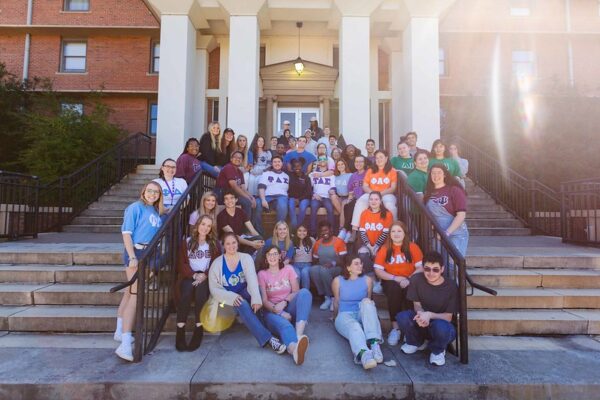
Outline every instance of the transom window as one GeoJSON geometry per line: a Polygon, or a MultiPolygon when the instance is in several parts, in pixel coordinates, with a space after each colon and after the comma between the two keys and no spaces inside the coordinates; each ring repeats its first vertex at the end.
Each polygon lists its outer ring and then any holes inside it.
{"type": "Polygon", "coordinates": [[[160,43],[156,42],[152,44],[152,53],[151,72],[154,73],[158,73],[159,71],[160,57],[160,43]]]}
{"type": "Polygon", "coordinates": [[[61,72],[86,72],[86,63],[87,43],[83,41],[63,41],[62,49],[61,72]]]}
{"type": "Polygon", "coordinates": [[[65,0],[64,5],[64,11],[89,11],[90,7],[89,0],[65,0]]]}

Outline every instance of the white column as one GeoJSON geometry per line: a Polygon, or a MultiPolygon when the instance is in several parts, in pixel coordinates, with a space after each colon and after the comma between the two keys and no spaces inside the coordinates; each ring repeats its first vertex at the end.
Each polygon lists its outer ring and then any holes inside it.
{"type": "Polygon", "coordinates": [[[363,16],[345,16],[341,19],[339,44],[340,52],[340,91],[340,131],[344,136],[347,143],[352,143],[361,148],[364,143],[370,135],[370,18],[363,16]]]}
{"type": "Polygon", "coordinates": [[[227,114],[228,110],[227,103],[229,62],[229,38],[223,38],[219,40],[220,48],[219,89],[220,94],[219,99],[219,114],[216,118],[220,124],[223,131],[228,126],[227,119],[227,114]]]}
{"type": "Polygon", "coordinates": [[[194,82],[196,50],[196,31],[187,15],[163,15],[161,19],[161,56],[159,80],[156,161],[158,166],[166,158],[176,158],[181,154],[186,140],[194,135],[192,131],[192,108],[194,97],[194,82]]]}
{"type": "MultiPolygon", "coordinates": [[[[370,44],[370,101],[370,132],[369,137],[376,141],[376,148],[380,148],[379,137],[379,44],[377,40],[373,40],[370,44]]],[[[365,144],[363,143],[359,143],[359,148],[364,148],[365,144]]]]}
{"type": "Polygon", "coordinates": [[[404,75],[404,85],[403,89],[405,94],[404,113],[404,131],[415,131],[418,135],[418,146],[422,148],[430,148],[432,142],[440,136],[439,56],[439,38],[438,17],[412,17],[403,33],[404,75]]]}
{"type": "Polygon", "coordinates": [[[244,134],[250,137],[258,130],[259,71],[259,28],[257,16],[235,16],[231,15],[230,21],[229,60],[228,83],[228,126],[234,129],[237,134],[244,134]]]}
{"type": "Polygon", "coordinates": [[[403,56],[402,52],[392,50],[390,59],[391,67],[391,78],[392,100],[391,108],[392,128],[392,145],[395,145],[399,140],[401,136],[405,134],[403,124],[403,98],[404,94],[402,89],[403,87],[402,80],[403,82],[403,56]]]}
{"type": "Polygon", "coordinates": [[[195,66],[194,95],[192,118],[191,136],[198,138],[207,130],[206,111],[206,93],[208,73],[208,53],[206,48],[200,48],[202,49],[197,49],[195,54],[196,58],[195,66]]]}

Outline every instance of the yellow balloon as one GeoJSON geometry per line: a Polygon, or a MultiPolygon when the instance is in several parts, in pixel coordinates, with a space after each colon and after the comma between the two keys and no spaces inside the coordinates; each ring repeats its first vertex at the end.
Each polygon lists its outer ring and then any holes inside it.
{"type": "Polygon", "coordinates": [[[212,296],[204,305],[200,313],[200,320],[205,330],[212,333],[217,333],[225,331],[232,325],[236,318],[236,314],[233,307],[218,302],[212,296]]]}

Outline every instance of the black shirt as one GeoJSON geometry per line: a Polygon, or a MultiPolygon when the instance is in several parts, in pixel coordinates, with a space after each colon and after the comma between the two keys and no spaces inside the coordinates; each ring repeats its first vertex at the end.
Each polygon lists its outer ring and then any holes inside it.
{"type": "Polygon", "coordinates": [[[304,174],[299,178],[295,173],[291,172],[289,174],[289,182],[288,197],[298,199],[300,200],[307,199],[311,200],[313,192],[310,178],[304,174]]]}
{"type": "Polygon", "coordinates": [[[407,298],[414,302],[419,302],[425,311],[436,313],[456,313],[458,309],[458,289],[455,283],[446,277],[444,281],[441,285],[436,286],[429,284],[423,273],[416,273],[410,279],[410,284],[408,287],[407,298]]]}

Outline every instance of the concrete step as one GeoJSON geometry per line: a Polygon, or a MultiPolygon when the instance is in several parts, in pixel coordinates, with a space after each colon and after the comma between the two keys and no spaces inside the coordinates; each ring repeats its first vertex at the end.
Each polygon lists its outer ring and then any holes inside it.
{"type": "Polygon", "coordinates": [[[473,236],[523,236],[530,235],[531,233],[530,229],[526,228],[485,228],[469,227],[469,234],[473,236]]]}
{"type": "MultiPolygon", "coordinates": [[[[64,284],[60,283],[47,286],[33,292],[33,302],[37,305],[118,305],[122,297],[122,293],[109,293],[114,284],[64,284]]],[[[0,297],[2,288],[0,284],[0,297]]]]}
{"type": "Polygon", "coordinates": [[[476,282],[485,286],[497,288],[535,288],[539,287],[550,288],[595,289],[600,287],[600,271],[568,269],[558,270],[507,269],[493,269],[471,268],[468,273],[476,282]]]}
{"type": "Polygon", "coordinates": [[[123,221],[123,217],[111,217],[107,216],[97,217],[91,217],[81,216],[74,219],[72,223],[74,225],[121,225],[123,221]]]}
{"type": "Polygon", "coordinates": [[[113,211],[111,212],[118,211],[122,217],[123,213],[124,215],[124,211],[128,205],[133,202],[94,202],[89,206],[87,211],[97,210],[104,211],[113,211]]]}
{"type": "Polygon", "coordinates": [[[539,254],[525,255],[467,255],[467,265],[471,268],[485,268],[536,269],[545,270],[558,269],[573,269],[600,270],[600,256],[584,255],[559,256],[551,255],[546,255],[543,248],[538,250],[539,254]]]}
{"type": "Polygon", "coordinates": [[[479,212],[484,211],[482,212],[497,211],[505,211],[503,207],[495,203],[487,205],[485,204],[472,204],[468,203],[468,214],[472,212],[479,212]]]}
{"type": "Polygon", "coordinates": [[[159,169],[160,171],[160,166],[153,164],[141,164],[136,167],[137,172],[138,171],[154,171],[158,173],[159,169]]]}
{"type": "Polygon", "coordinates": [[[469,197],[468,200],[468,204],[470,208],[470,206],[481,205],[486,205],[484,206],[491,205],[496,205],[497,203],[492,199],[488,197],[469,197]]]}
{"type": "Polygon", "coordinates": [[[108,250],[104,251],[91,249],[74,252],[64,251],[4,251],[0,252],[0,264],[22,264],[65,265],[87,265],[91,266],[100,265],[122,265],[122,250],[108,250]]]}
{"type": "Polygon", "coordinates": [[[523,224],[519,220],[515,219],[472,219],[467,217],[466,221],[469,228],[522,228],[523,224]]]}
{"type": "Polygon", "coordinates": [[[600,310],[581,310],[577,309],[551,310],[529,309],[521,309],[519,310],[470,310],[468,314],[470,335],[576,335],[580,334],[589,335],[595,335],[600,334],[600,310]]]}
{"type": "Polygon", "coordinates": [[[103,209],[98,209],[88,208],[80,215],[83,217],[123,217],[124,213],[124,209],[120,209],[116,208],[111,210],[103,209]]]}
{"type": "Polygon", "coordinates": [[[467,214],[467,220],[482,219],[514,219],[514,216],[508,212],[503,210],[501,211],[495,210],[497,211],[472,211],[470,208],[467,214]]]}
{"type": "Polygon", "coordinates": [[[93,283],[115,283],[127,280],[123,266],[118,265],[112,266],[85,266],[73,265],[69,266],[34,264],[32,265],[0,265],[0,282],[5,283],[93,283]]]}
{"type": "Polygon", "coordinates": [[[475,289],[473,296],[467,297],[468,307],[471,309],[521,309],[525,308],[534,309],[589,308],[600,308],[600,289],[567,289],[555,288],[551,289],[541,288],[493,288],[498,291],[497,296],[493,296],[475,289]]]}
{"type": "Polygon", "coordinates": [[[79,232],[84,233],[121,233],[121,224],[118,225],[68,225],[63,227],[63,231],[66,232],[75,233],[79,232]]]}
{"type": "Polygon", "coordinates": [[[123,201],[131,203],[131,202],[136,201],[139,197],[139,190],[137,194],[120,193],[114,194],[106,194],[100,197],[99,202],[123,202],[123,201]]]}
{"type": "Polygon", "coordinates": [[[5,283],[0,285],[0,305],[29,305],[33,304],[33,292],[36,290],[41,289],[51,284],[23,284],[5,283]]]}

